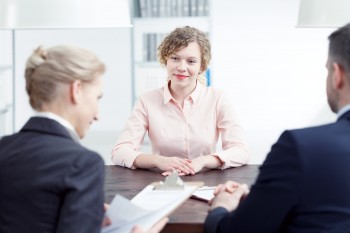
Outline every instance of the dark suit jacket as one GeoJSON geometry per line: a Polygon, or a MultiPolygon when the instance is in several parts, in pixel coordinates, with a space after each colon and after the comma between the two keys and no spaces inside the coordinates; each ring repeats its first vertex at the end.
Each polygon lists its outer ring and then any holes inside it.
{"type": "Polygon", "coordinates": [[[0,139],[0,233],[15,232],[22,233],[27,232],[36,233],[63,232],[67,233],[100,232],[103,215],[103,208],[104,196],[103,192],[104,174],[104,163],[102,159],[97,153],[87,150],[72,139],[66,129],[57,122],[50,119],[39,117],[33,117],[26,124],[19,133],[0,139]]]}
{"type": "Polygon", "coordinates": [[[268,233],[279,232],[309,232],[350,232],[350,112],[346,112],[336,123],[321,126],[284,132],[273,146],[265,161],[260,169],[260,173],[248,196],[235,211],[229,213],[223,208],[217,208],[208,215],[205,224],[205,229],[207,233],[216,232],[264,232],[268,233]]]}

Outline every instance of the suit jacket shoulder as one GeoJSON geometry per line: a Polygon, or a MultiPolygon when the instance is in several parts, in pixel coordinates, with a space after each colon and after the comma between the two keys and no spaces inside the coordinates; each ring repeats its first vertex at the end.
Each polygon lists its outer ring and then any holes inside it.
{"type": "Polygon", "coordinates": [[[218,209],[208,215],[206,224],[213,223],[215,227],[205,227],[212,230],[206,232],[291,232],[326,232],[334,228],[334,232],[349,224],[350,214],[350,200],[345,190],[350,190],[350,166],[350,125],[349,112],[334,123],[301,129],[285,131],[271,149],[260,169],[260,173],[248,196],[238,207],[234,212],[225,214],[222,210],[218,209]]]}
{"type": "Polygon", "coordinates": [[[98,154],[85,148],[73,140],[67,130],[57,122],[47,118],[35,117],[29,120],[19,133],[2,138],[0,142],[0,185],[0,205],[2,209],[0,213],[0,232],[99,232],[103,215],[103,202],[104,162],[98,154]],[[12,213],[6,217],[5,213],[12,213]],[[16,216],[15,219],[8,216],[16,216]]]}

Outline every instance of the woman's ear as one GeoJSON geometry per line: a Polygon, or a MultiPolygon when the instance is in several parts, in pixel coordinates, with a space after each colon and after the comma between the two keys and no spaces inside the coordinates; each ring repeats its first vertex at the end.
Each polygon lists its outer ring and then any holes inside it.
{"type": "Polygon", "coordinates": [[[77,104],[80,103],[81,99],[82,89],[82,82],[79,80],[74,80],[70,85],[70,90],[71,100],[73,104],[77,104]]]}

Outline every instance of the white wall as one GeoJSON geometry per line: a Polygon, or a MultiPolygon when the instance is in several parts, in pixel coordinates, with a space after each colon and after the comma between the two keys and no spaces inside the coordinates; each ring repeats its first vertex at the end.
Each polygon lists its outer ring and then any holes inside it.
{"type": "Polygon", "coordinates": [[[47,47],[63,44],[79,46],[93,51],[105,64],[107,68],[104,78],[104,95],[100,102],[100,116],[101,120],[92,125],[91,130],[120,130],[131,108],[131,56],[130,52],[131,48],[130,40],[131,36],[129,27],[123,29],[89,30],[22,30],[16,32],[16,114],[15,118],[16,124],[16,130],[19,130],[27,120],[32,111],[28,102],[28,97],[25,91],[25,87],[24,72],[26,60],[35,48],[39,45],[43,45],[47,47]]]}
{"type": "Polygon", "coordinates": [[[297,128],[332,121],[336,118],[328,108],[325,90],[326,71],[325,66],[327,55],[328,43],[327,36],[335,29],[308,29],[296,28],[299,0],[282,1],[278,0],[211,0],[211,6],[211,39],[213,52],[212,69],[212,76],[213,86],[226,90],[232,100],[241,122],[246,131],[247,140],[251,149],[253,156],[251,163],[261,163],[272,145],[284,129],[297,128]]]}

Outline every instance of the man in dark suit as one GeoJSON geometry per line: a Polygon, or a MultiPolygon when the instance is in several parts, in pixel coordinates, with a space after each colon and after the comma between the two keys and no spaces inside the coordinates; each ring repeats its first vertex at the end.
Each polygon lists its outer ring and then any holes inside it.
{"type": "Polygon", "coordinates": [[[329,37],[329,51],[326,67],[328,71],[327,82],[327,95],[330,108],[338,114],[338,120],[334,123],[321,126],[295,130],[285,131],[274,145],[260,169],[260,173],[249,193],[247,186],[233,182],[228,182],[224,185],[219,185],[215,193],[215,198],[210,202],[211,206],[210,211],[205,222],[205,229],[206,233],[219,232],[266,232],[270,233],[277,232],[350,232],[350,23],[332,33],[329,37]]]}

